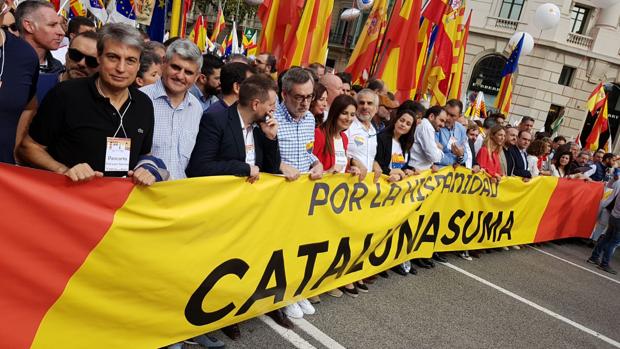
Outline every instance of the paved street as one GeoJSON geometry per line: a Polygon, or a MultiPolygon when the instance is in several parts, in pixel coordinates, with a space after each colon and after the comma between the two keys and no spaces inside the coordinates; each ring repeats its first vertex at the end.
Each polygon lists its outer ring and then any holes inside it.
{"type": "MultiPolygon", "coordinates": [[[[219,331],[214,334],[226,342],[229,348],[489,348],[620,348],[620,277],[604,272],[585,262],[591,249],[579,243],[549,244],[540,246],[487,254],[470,262],[449,254],[449,263],[430,270],[419,270],[418,275],[404,277],[390,272],[390,279],[379,278],[369,292],[355,299],[345,296],[340,300],[324,295],[315,315],[305,317],[294,331],[283,330],[264,317],[241,324],[242,338],[234,343],[219,331]]],[[[617,255],[612,264],[620,269],[620,259],[617,255]]]]}

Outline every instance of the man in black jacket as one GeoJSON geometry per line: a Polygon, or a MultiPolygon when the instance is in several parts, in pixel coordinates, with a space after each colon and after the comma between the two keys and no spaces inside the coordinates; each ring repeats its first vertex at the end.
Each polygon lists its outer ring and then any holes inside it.
{"type": "Polygon", "coordinates": [[[528,168],[527,157],[527,149],[532,140],[532,136],[530,132],[526,131],[519,131],[518,135],[517,144],[509,147],[508,152],[514,161],[514,168],[511,175],[527,178],[531,178],[532,176],[528,168]]]}
{"type": "Polygon", "coordinates": [[[212,114],[206,112],[202,118],[196,142],[186,172],[189,177],[226,175],[245,176],[251,182],[258,180],[260,171],[275,173],[278,169],[280,158],[276,136],[278,127],[277,122],[272,116],[275,109],[277,99],[275,81],[263,76],[253,76],[242,83],[239,94],[239,101],[226,110],[212,114]]]}

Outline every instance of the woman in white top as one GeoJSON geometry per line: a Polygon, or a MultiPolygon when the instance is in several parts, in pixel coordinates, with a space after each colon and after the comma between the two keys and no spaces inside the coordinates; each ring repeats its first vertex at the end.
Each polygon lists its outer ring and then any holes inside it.
{"type": "Polygon", "coordinates": [[[545,149],[546,145],[543,140],[538,139],[531,142],[531,143],[527,149],[527,155],[528,168],[533,178],[538,176],[542,174],[539,167],[539,160],[544,154],[545,149]]]}
{"type": "Polygon", "coordinates": [[[555,154],[552,161],[551,170],[551,175],[555,177],[564,178],[587,179],[583,174],[579,173],[574,174],[570,174],[570,170],[569,165],[573,159],[571,151],[564,151],[555,154]]]}
{"type": "Polygon", "coordinates": [[[378,135],[377,144],[377,153],[375,157],[376,162],[382,170],[382,173],[389,176],[389,181],[399,181],[415,172],[408,166],[408,161],[409,151],[413,143],[416,124],[414,114],[411,110],[402,110],[391,120],[389,125],[378,135]]]}

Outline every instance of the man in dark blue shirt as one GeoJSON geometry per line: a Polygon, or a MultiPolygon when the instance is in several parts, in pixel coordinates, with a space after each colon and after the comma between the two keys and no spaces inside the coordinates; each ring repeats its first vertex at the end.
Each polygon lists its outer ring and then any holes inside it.
{"type": "MultiPolygon", "coordinates": [[[[15,164],[14,151],[17,135],[17,129],[21,114],[29,104],[36,105],[35,98],[36,89],[39,73],[37,56],[33,48],[27,43],[7,31],[0,30],[0,131],[0,162],[15,164]]],[[[5,0],[0,0],[0,10],[4,5],[5,0]]],[[[4,15],[0,15],[1,22],[4,15]]]]}
{"type": "Polygon", "coordinates": [[[595,168],[595,172],[589,177],[594,181],[608,181],[609,177],[607,173],[609,168],[611,168],[613,164],[614,155],[611,153],[605,153],[601,161],[594,164],[595,168]]]}

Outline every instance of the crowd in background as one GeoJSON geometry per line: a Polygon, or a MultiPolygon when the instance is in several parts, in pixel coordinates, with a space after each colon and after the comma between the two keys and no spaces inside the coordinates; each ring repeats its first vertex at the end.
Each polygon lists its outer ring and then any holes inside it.
{"type": "MultiPolygon", "coordinates": [[[[260,180],[261,173],[279,173],[289,182],[308,175],[312,181],[337,172],[395,182],[428,170],[435,171],[447,166],[459,166],[488,175],[494,182],[508,176],[528,181],[543,175],[579,180],[605,182],[611,193],[601,204],[599,220],[592,239],[598,241],[588,261],[613,274],[609,261],[619,241],[620,213],[617,157],[602,150],[591,152],[562,137],[534,131],[535,119],[525,116],[515,125],[508,124],[505,114],[491,114],[479,121],[463,117],[463,103],[452,99],[443,106],[429,106],[409,99],[400,104],[381,80],[371,80],[362,86],[353,84],[348,73],[335,73],[320,63],[275,72],[276,60],[268,51],[251,58],[235,54],[226,59],[203,53],[188,39],[173,38],[164,43],[152,42],[141,31],[124,24],[107,24],[98,30],[88,18],[76,17],[67,24],[47,1],[25,0],[14,10],[0,0],[0,154],[0,162],[49,170],[67,176],[71,181],[82,182],[105,176],[130,177],[137,185],[150,185],[158,181],[183,179],[189,177],[228,175],[245,177],[250,184],[260,180]]],[[[322,295],[298,301],[267,315],[286,328],[294,327],[289,319],[314,313],[322,295]]],[[[377,277],[390,277],[386,272],[328,292],[330,297],[357,296],[368,291],[377,277]]],[[[435,253],[432,259],[415,259],[391,269],[402,276],[417,273],[417,268],[430,269],[447,258],[435,253]]],[[[209,348],[221,347],[225,344],[207,333],[191,340],[209,348]]],[[[239,324],[226,327],[222,331],[235,340],[241,335],[239,324]]],[[[459,256],[467,260],[480,257],[480,251],[462,251],[459,256]]],[[[169,347],[180,348],[181,342],[169,347]]]]}

